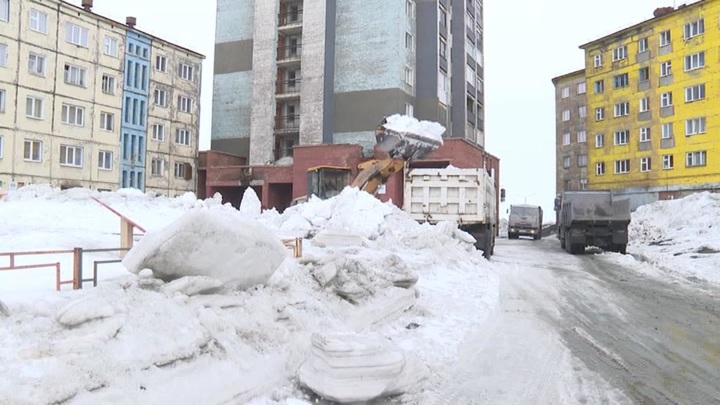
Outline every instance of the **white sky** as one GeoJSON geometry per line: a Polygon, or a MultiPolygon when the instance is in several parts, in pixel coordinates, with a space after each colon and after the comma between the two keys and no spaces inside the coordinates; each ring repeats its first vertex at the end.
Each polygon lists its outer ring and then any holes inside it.
{"type": "MultiPolygon", "coordinates": [[[[583,67],[583,53],[577,46],[650,18],[655,8],[674,5],[672,0],[606,0],[600,3],[583,0],[552,0],[548,1],[526,0],[485,0],[485,41],[487,150],[501,159],[501,187],[507,188],[507,201],[501,208],[503,217],[509,203],[532,203],[543,205],[546,220],[554,217],[553,202],[555,191],[555,150],[554,93],[551,78],[583,67]]],[[[160,0],[95,0],[94,12],[124,22],[127,15],[138,17],[138,28],[206,55],[203,67],[200,150],[209,149],[212,105],[212,80],[216,1],[160,0]]],[[[70,0],[75,4],[80,4],[80,0],[70,0]]]]}

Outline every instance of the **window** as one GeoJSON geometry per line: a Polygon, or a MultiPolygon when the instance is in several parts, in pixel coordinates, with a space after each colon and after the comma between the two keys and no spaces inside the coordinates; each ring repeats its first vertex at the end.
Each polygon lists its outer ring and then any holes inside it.
{"type": "Polygon", "coordinates": [[[579,117],[584,118],[587,116],[587,107],[585,106],[580,106],[578,109],[578,111],[579,117]]]}
{"type": "Polygon", "coordinates": [[[604,147],[604,134],[597,134],[595,137],[595,144],[596,148],[599,148],[604,147]]]}
{"type": "Polygon", "coordinates": [[[60,150],[60,165],[67,166],[78,167],[82,167],[83,163],[83,148],[79,147],[69,146],[65,145],[61,145],[60,150]]]}
{"type": "Polygon", "coordinates": [[[65,83],[84,87],[86,83],[86,76],[87,70],[83,68],[73,65],[65,64],[64,69],[64,79],[65,83]]]}
{"type": "Polygon", "coordinates": [[[638,53],[642,53],[647,51],[648,49],[648,38],[642,38],[638,40],[638,53]]]}
{"type": "Polygon", "coordinates": [[[193,81],[193,76],[194,70],[192,66],[186,64],[180,63],[179,65],[178,76],[183,79],[186,80],[193,81]]]}
{"type": "Polygon", "coordinates": [[[659,35],[659,42],[661,47],[666,46],[671,44],[671,34],[669,30],[662,32],[659,35]]]}
{"type": "Polygon", "coordinates": [[[706,132],[706,117],[701,117],[699,118],[687,119],[685,122],[685,135],[687,136],[692,135],[701,134],[706,132]]]}
{"type": "Polygon", "coordinates": [[[579,131],[577,134],[577,142],[580,143],[586,143],[587,141],[587,135],[586,131],[579,131]]]}
{"type": "Polygon", "coordinates": [[[684,59],[684,67],[685,71],[688,71],[701,68],[705,66],[705,52],[703,51],[690,55],[686,56],[684,59]]]}
{"type": "Polygon", "coordinates": [[[614,117],[618,117],[625,116],[629,115],[629,102],[623,102],[619,103],[614,104],[614,117]]]}
{"type": "Polygon", "coordinates": [[[4,44],[0,43],[0,67],[7,67],[8,59],[8,49],[6,44],[4,44]]]}
{"type": "Polygon", "coordinates": [[[563,159],[563,168],[567,169],[570,168],[571,164],[571,160],[570,156],[564,156],[563,159]]]}
{"type": "Polygon", "coordinates": [[[166,167],[166,163],[165,161],[161,159],[153,158],[151,161],[151,175],[154,176],[165,176],[166,167]]]}
{"type": "Polygon", "coordinates": [[[640,171],[643,172],[647,172],[651,171],[651,158],[649,157],[644,157],[640,159],[640,171]]]}
{"type": "Polygon", "coordinates": [[[405,39],[405,46],[407,50],[412,51],[413,51],[414,47],[414,44],[413,37],[410,33],[406,32],[405,39]]]}
{"type": "Polygon", "coordinates": [[[581,179],[579,180],[580,190],[587,190],[588,179],[581,179]]]}
{"type": "Polygon", "coordinates": [[[627,145],[629,141],[629,131],[627,130],[622,130],[620,131],[615,131],[614,134],[614,144],[617,145],[627,145]]]}
{"type": "Polygon", "coordinates": [[[604,115],[604,107],[599,107],[595,109],[595,120],[598,121],[604,120],[605,116],[604,115]]]}
{"type": "Polygon", "coordinates": [[[569,145],[571,142],[571,138],[570,133],[564,133],[563,136],[563,145],[569,145]]]}
{"type": "Polygon", "coordinates": [[[650,106],[649,104],[650,100],[649,97],[645,97],[645,98],[640,99],[639,104],[639,112],[646,112],[650,110],[650,106]]]}
{"type": "Polygon", "coordinates": [[[568,98],[570,95],[570,88],[567,86],[566,86],[561,89],[561,97],[564,98],[568,98]]]}
{"type": "Polygon", "coordinates": [[[671,123],[663,123],[661,127],[661,138],[664,139],[668,139],[672,138],[673,134],[673,124],[671,123]]]}
{"type": "Polygon", "coordinates": [[[65,26],[66,33],[65,34],[65,38],[67,42],[83,47],[88,48],[88,34],[89,30],[87,28],[81,27],[72,23],[67,22],[65,26]]]}
{"type": "Polygon", "coordinates": [[[162,72],[167,72],[167,59],[165,56],[161,55],[157,55],[155,61],[155,70],[162,72]]]}
{"type": "Polygon", "coordinates": [[[82,107],[66,104],[62,104],[62,123],[79,126],[84,126],[84,108],[82,107]]]}
{"type": "Polygon", "coordinates": [[[563,110],[562,115],[562,121],[569,121],[570,119],[570,110],[563,110]]]}
{"type": "Polygon", "coordinates": [[[603,61],[602,54],[596,54],[594,57],[594,67],[597,68],[602,66],[603,65],[603,61]]]}
{"type": "Polygon", "coordinates": [[[701,100],[705,98],[705,84],[701,84],[696,86],[686,87],[685,90],[685,102],[687,103],[696,101],[701,100]]]}
{"type": "Polygon", "coordinates": [[[154,92],[154,104],[159,106],[166,107],[167,105],[167,95],[166,91],[159,89],[155,89],[154,92]]]}
{"type": "Polygon", "coordinates": [[[47,34],[48,30],[48,14],[33,8],[30,10],[29,17],[29,25],[31,30],[35,31],[40,33],[47,34]]]}
{"type": "Polygon", "coordinates": [[[45,57],[34,53],[29,53],[28,66],[29,73],[34,75],[41,76],[45,77],[45,57]]]}
{"type": "Polygon", "coordinates": [[[115,90],[116,86],[115,81],[115,77],[109,75],[103,74],[102,79],[102,89],[103,93],[110,94],[115,94],[115,90]]]}
{"type": "Polygon", "coordinates": [[[605,162],[599,162],[597,163],[596,164],[596,175],[599,176],[604,175],[605,173],[605,162]]]}
{"type": "Polygon", "coordinates": [[[156,141],[163,142],[164,142],[165,138],[165,128],[163,125],[159,124],[154,124],[152,127],[152,139],[156,141]]]}
{"type": "Polygon", "coordinates": [[[616,47],[613,51],[613,62],[623,60],[627,58],[627,46],[623,45],[623,46],[616,47]]]}
{"type": "Polygon", "coordinates": [[[44,107],[43,99],[32,96],[28,96],[26,99],[26,116],[37,119],[43,119],[44,107]]]}
{"type": "Polygon", "coordinates": [[[37,162],[41,162],[42,158],[42,142],[35,140],[30,140],[26,139],[24,142],[24,152],[23,157],[25,161],[37,162]]]}
{"type": "Polygon", "coordinates": [[[102,170],[112,170],[113,156],[113,151],[104,151],[100,150],[98,154],[98,168],[102,170]]]}
{"type": "Polygon", "coordinates": [[[448,77],[442,71],[438,71],[438,98],[441,104],[442,103],[448,106],[449,102],[449,89],[450,89],[448,77]]]}
{"type": "Polygon", "coordinates": [[[0,0],[0,21],[9,21],[9,7],[10,3],[9,0],[0,0]]]}
{"type": "Polygon", "coordinates": [[[0,113],[4,113],[5,112],[6,96],[6,92],[4,89],[0,89],[0,113]]]}
{"type": "Polygon", "coordinates": [[[180,162],[176,162],[174,165],[174,176],[177,178],[182,178],[187,179],[188,173],[186,173],[188,164],[180,162]]]}
{"type": "Polygon", "coordinates": [[[625,87],[629,85],[629,77],[627,73],[626,73],[614,76],[614,88],[616,89],[625,87]]]}
{"type": "Polygon", "coordinates": [[[706,151],[698,151],[694,152],[686,152],[686,167],[703,166],[706,164],[706,151]]]}
{"type": "Polygon", "coordinates": [[[446,27],[448,26],[447,17],[447,12],[445,8],[441,5],[439,6],[438,21],[440,26],[442,27],[446,27]]]}
{"type": "Polygon", "coordinates": [[[102,130],[113,131],[114,127],[114,114],[109,113],[105,112],[101,112],[100,117],[100,127],[102,130]]]}
{"type": "Polygon", "coordinates": [[[615,169],[614,173],[617,174],[624,174],[629,173],[630,169],[630,161],[627,159],[623,160],[616,160],[615,163],[615,169]]]}
{"type": "Polygon", "coordinates": [[[413,1],[411,0],[406,0],[406,13],[407,17],[411,18],[415,18],[415,6],[413,1]]]}
{"type": "Polygon", "coordinates": [[[584,82],[577,84],[577,93],[578,95],[587,93],[586,92],[586,83],[584,82]]]}
{"type": "Polygon", "coordinates": [[[585,154],[581,154],[579,155],[578,156],[578,167],[586,167],[587,165],[587,155],[585,154]]]}
{"type": "Polygon", "coordinates": [[[640,137],[640,142],[647,142],[651,141],[651,128],[649,127],[644,127],[640,128],[640,134],[639,139],[640,137]]]}
{"type": "Polygon", "coordinates": [[[190,146],[191,142],[191,140],[190,131],[186,129],[177,129],[176,132],[175,143],[179,145],[190,146]]]}
{"type": "Polygon", "coordinates": [[[675,168],[674,167],[674,162],[673,155],[664,155],[662,156],[663,160],[663,169],[667,170],[675,168]]]}
{"type": "Polygon", "coordinates": [[[414,84],[414,71],[410,68],[409,67],[405,67],[405,81],[411,88],[414,84]]]}
{"type": "Polygon", "coordinates": [[[104,41],[104,54],[115,57],[117,57],[118,53],[118,40],[115,38],[109,36],[105,36],[104,41]]]}
{"type": "Polygon", "coordinates": [[[178,96],[178,107],[180,111],[190,113],[192,109],[192,101],[190,98],[182,96],[178,96]]]}
{"type": "Polygon", "coordinates": [[[643,67],[638,70],[638,78],[639,82],[644,82],[649,80],[649,68],[647,67],[643,67]]]}
{"type": "Polygon", "coordinates": [[[442,39],[440,39],[439,44],[439,53],[440,57],[446,60],[447,60],[447,42],[442,39]]]}
{"type": "Polygon", "coordinates": [[[672,92],[665,92],[667,93],[662,93],[660,99],[661,103],[661,107],[667,107],[672,106],[672,92]]]}
{"type": "Polygon", "coordinates": [[[660,77],[664,77],[672,75],[671,61],[667,61],[660,64],[660,77]]]}
{"type": "Polygon", "coordinates": [[[405,106],[406,108],[405,114],[408,116],[413,117],[414,115],[414,107],[412,104],[408,103],[407,102],[405,106]]]}
{"type": "Polygon", "coordinates": [[[700,19],[695,21],[684,24],[684,38],[686,40],[704,33],[704,19],[700,19]]]}
{"type": "Polygon", "coordinates": [[[596,94],[599,94],[604,92],[604,80],[599,80],[594,83],[594,90],[596,94]]]}

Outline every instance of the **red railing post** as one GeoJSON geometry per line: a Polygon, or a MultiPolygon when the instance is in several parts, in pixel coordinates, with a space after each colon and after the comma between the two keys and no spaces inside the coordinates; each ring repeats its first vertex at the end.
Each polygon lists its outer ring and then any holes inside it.
{"type": "Polygon", "coordinates": [[[82,248],[77,247],[73,249],[73,258],[74,262],[73,271],[73,289],[77,290],[82,288],[82,248]]]}

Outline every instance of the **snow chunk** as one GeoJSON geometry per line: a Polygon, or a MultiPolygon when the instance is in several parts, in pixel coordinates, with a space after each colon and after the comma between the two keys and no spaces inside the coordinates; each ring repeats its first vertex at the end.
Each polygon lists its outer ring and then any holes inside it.
{"type": "Polygon", "coordinates": [[[249,186],[244,193],[241,201],[239,210],[241,213],[249,215],[253,217],[258,217],[261,213],[261,202],[254,190],[249,186]]]}
{"type": "Polygon", "coordinates": [[[170,294],[179,293],[189,296],[211,293],[216,291],[223,286],[223,282],[213,278],[202,276],[188,276],[169,282],[162,287],[163,291],[170,294]]]}
{"type": "Polygon", "coordinates": [[[104,297],[97,295],[90,295],[71,302],[60,309],[55,315],[55,319],[61,324],[68,327],[73,327],[92,320],[110,317],[115,314],[115,310],[107,301],[104,297]]]}
{"type": "Polygon", "coordinates": [[[165,281],[170,281],[186,276],[205,276],[219,280],[227,287],[244,289],[256,285],[265,284],[289,253],[278,237],[254,219],[239,214],[232,209],[191,210],[165,228],[147,233],[128,253],[123,262],[129,271],[138,274],[142,269],[151,268],[154,276],[165,281]]]}
{"type": "Polygon", "coordinates": [[[426,376],[416,364],[409,365],[402,350],[379,335],[373,334],[331,333],[324,334],[316,333],[311,336],[311,350],[307,360],[303,363],[298,371],[298,377],[301,383],[312,390],[323,398],[343,403],[372,400],[383,396],[403,393],[404,389],[416,384],[426,376]]]}
{"type": "Polygon", "coordinates": [[[415,118],[407,115],[394,114],[386,118],[387,122],[384,126],[388,129],[403,133],[411,133],[424,136],[430,139],[438,141],[441,143],[443,142],[442,135],[446,132],[446,128],[437,122],[429,121],[419,121],[415,118]]]}

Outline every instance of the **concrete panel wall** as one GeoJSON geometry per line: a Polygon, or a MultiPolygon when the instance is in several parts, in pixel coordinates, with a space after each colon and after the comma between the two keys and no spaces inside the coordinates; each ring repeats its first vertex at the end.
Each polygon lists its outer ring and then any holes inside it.
{"type": "Polygon", "coordinates": [[[245,137],[250,137],[251,116],[252,88],[253,79],[252,72],[246,71],[220,75],[215,75],[213,93],[213,115],[211,140],[245,137]]]}
{"type": "Polygon", "coordinates": [[[250,155],[249,163],[253,165],[273,161],[275,108],[274,96],[277,67],[276,59],[277,37],[277,17],[279,10],[279,3],[275,1],[256,1],[254,12],[254,26],[253,61],[251,132],[250,155]]]}
{"type": "Polygon", "coordinates": [[[466,53],[464,44],[466,40],[465,28],[466,24],[465,19],[465,2],[459,1],[453,1],[451,7],[451,28],[452,42],[448,44],[451,48],[450,52],[451,56],[451,105],[452,103],[451,114],[452,126],[451,137],[457,137],[464,138],[466,131],[466,76],[465,72],[466,60],[466,53]]]}
{"type": "Polygon", "coordinates": [[[438,55],[438,5],[436,0],[430,1],[418,1],[416,7],[416,25],[423,28],[417,31],[416,39],[417,71],[417,88],[414,112],[415,116],[424,120],[438,120],[438,55]]]}
{"type": "Polygon", "coordinates": [[[302,56],[301,62],[302,69],[300,137],[300,144],[305,145],[322,143],[323,137],[323,112],[324,100],[325,46],[326,11],[326,0],[304,0],[303,9],[302,56]]]}
{"type": "MultiPolygon", "coordinates": [[[[253,35],[255,10],[255,0],[217,0],[216,29],[215,43],[220,43],[236,41],[248,39],[252,39],[253,35]]],[[[270,1],[264,0],[261,2],[270,3],[274,3],[270,1]]]]}

